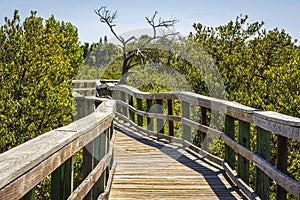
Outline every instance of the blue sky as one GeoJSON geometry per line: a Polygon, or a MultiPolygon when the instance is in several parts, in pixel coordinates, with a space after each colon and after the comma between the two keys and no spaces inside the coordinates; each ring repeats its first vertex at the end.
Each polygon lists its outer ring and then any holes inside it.
{"type": "Polygon", "coordinates": [[[72,0],[0,0],[0,26],[4,23],[4,16],[11,18],[15,9],[18,9],[22,20],[26,17],[30,15],[30,10],[34,10],[38,11],[38,15],[46,19],[53,14],[57,20],[70,22],[79,29],[79,38],[81,42],[94,42],[98,41],[100,37],[106,35],[110,38],[111,35],[108,29],[104,24],[100,23],[94,10],[102,5],[114,10],[118,10],[118,23],[116,29],[118,33],[122,33],[144,28],[148,28],[144,17],[153,15],[154,11],[158,11],[161,18],[168,18],[175,15],[180,21],[176,26],[176,30],[185,35],[194,30],[192,26],[196,21],[208,26],[217,26],[228,22],[234,19],[241,14],[247,14],[249,17],[249,22],[264,21],[266,29],[272,29],[276,27],[280,29],[284,29],[295,39],[300,40],[300,0],[280,0],[282,1],[260,0],[192,0],[179,1],[173,0],[122,0],[72,0]]]}

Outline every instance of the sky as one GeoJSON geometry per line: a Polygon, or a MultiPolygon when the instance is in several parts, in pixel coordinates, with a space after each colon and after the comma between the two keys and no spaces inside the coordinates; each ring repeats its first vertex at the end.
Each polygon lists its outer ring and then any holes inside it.
{"type": "Polygon", "coordinates": [[[108,9],[117,10],[118,12],[117,26],[115,28],[117,33],[122,35],[124,33],[149,28],[146,23],[145,16],[152,16],[155,11],[159,12],[157,16],[167,20],[172,16],[180,20],[174,28],[182,35],[187,35],[195,29],[191,26],[195,23],[201,23],[206,26],[210,26],[214,27],[225,24],[231,20],[235,20],[235,18],[241,14],[249,16],[249,22],[265,21],[264,29],[270,30],[276,28],[283,29],[295,39],[300,40],[300,0],[203,0],[150,0],[101,0],[6,0],[0,0],[0,25],[4,25],[4,17],[12,18],[15,9],[19,10],[22,21],[29,16],[31,10],[37,11],[37,15],[47,20],[52,14],[57,20],[70,22],[78,28],[80,43],[89,42],[98,42],[100,37],[107,35],[110,41],[112,36],[107,26],[99,21],[99,19],[93,10],[106,5],[108,9]]]}

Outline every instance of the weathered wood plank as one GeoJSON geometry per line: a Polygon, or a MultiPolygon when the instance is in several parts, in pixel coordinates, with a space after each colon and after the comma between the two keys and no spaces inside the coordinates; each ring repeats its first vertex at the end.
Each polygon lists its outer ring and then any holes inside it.
{"type": "Polygon", "coordinates": [[[224,161],[223,160],[222,166],[223,166],[225,171],[233,182],[238,186],[246,196],[252,200],[260,200],[260,199],[252,188],[248,186],[248,184],[243,181],[237,174],[234,170],[232,170],[230,166],[224,161]]]}
{"type": "MultiPolygon", "coordinates": [[[[134,107],[133,96],[129,95],[128,96],[128,103],[133,109],[134,107]]],[[[129,110],[129,116],[132,121],[135,122],[135,114],[131,109],[127,109],[129,110]]]]}
{"type": "MultiPolygon", "coordinates": [[[[300,127],[290,126],[292,125],[286,125],[289,123],[293,124],[290,120],[288,123],[288,121],[281,123],[277,122],[273,122],[275,121],[274,117],[272,122],[268,119],[261,117],[262,113],[265,113],[263,112],[255,112],[254,115],[254,124],[264,129],[272,132],[279,135],[290,138],[294,140],[300,141],[300,127]]],[[[280,121],[279,118],[278,121],[280,121]]]]}
{"type": "Polygon", "coordinates": [[[223,198],[242,199],[236,192],[234,187],[228,183],[220,171],[219,167],[215,167],[207,162],[186,152],[183,147],[173,144],[165,144],[155,140],[145,138],[138,135],[125,135],[118,132],[115,151],[115,157],[118,162],[109,199],[156,199],[160,198],[173,199],[188,199],[195,198],[202,199],[206,197],[210,197],[210,199],[218,199],[223,198]],[[156,159],[152,160],[154,155],[156,159]]]}
{"type": "MultiPolygon", "coordinates": [[[[189,142],[191,142],[192,138],[191,131],[191,127],[186,125],[183,122],[182,127],[182,136],[183,140],[185,140],[189,142]]],[[[188,119],[190,119],[190,106],[189,102],[183,101],[182,100],[181,105],[182,117],[188,119]]]]}
{"type": "Polygon", "coordinates": [[[109,197],[112,185],[114,178],[115,171],[116,169],[117,163],[114,159],[114,161],[111,168],[108,180],[107,182],[108,182],[105,190],[104,193],[101,194],[98,198],[98,200],[107,200],[109,197]]]}
{"type": "MultiPolygon", "coordinates": [[[[163,119],[157,118],[156,123],[157,132],[160,133],[164,134],[164,125],[165,121],[163,119]]],[[[163,101],[164,100],[157,99],[156,102],[156,113],[160,114],[164,114],[163,101]]]]}
{"type": "MultiPolygon", "coordinates": [[[[89,143],[83,148],[83,157],[82,172],[82,176],[83,180],[87,177],[92,170],[93,168],[93,159],[94,145],[93,141],[89,143]]],[[[84,200],[92,200],[92,193],[90,192],[85,196],[84,200]]]]}
{"type": "MultiPolygon", "coordinates": [[[[144,116],[147,117],[147,129],[150,130],[154,130],[154,125],[151,118],[148,116],[144,116]]],[[[152,101],[151,99],[147,99],[146,102],[146,109],[149,114],[152,106],[152,101]]]]}
{"type": "Polygon", "coordinates": [[[110,147],[108,152],[100,161],[95,167],[92,171],[84,180],[72,193],[69,197],[68,200],[75,199],[83,199],[86,195],[91,189],[109,165],[113,154],[114,145],[116,137],[116,134],[114,133],[111,140],[110,145],[110,147]]]}
{"type": "Polygon", "coordinates": [[[80,149],[92,140],[96,136],[100,134],[98,131],[105,130],[111,124],[115,103],[108,103],[105,105],[99,106],[96,112],[69,125],[49,132],[44,134],[14,148],[0,155],[0,196],[6,199],[16,199],[20,198],[29,191],[45,177],[54,171],[59,166],[68,159],[80,149]]]}
{"type": "Polygon", "coordinates": [[[264,119],[266,119],[268,121],[277,123],[290,126],[300,127],[300,118],[298,118],[290,116],[275,112],[271,111],[256,111],[255,113],[254,111],[254,116],[264,119]]]}
{"type": "MultiPolygon", "coordinates": [[[[263,129],[259,127],[257,127],[256,144],[256,148],[257,154],[267,161],[268,162],[269,162],[270,156],[270,140],[271,136],[270,132],[263,129]]],[[[269,191],[270,181],[269,177],[265,174],[263,170],[256,168],[256,192],[261,199],[264,200],[268,200],[269,198],[269,191]]]]}
{"type": "MultiPolygon", "coordinates": [[[[235,136],[234,129],[235,131],[234,124],[234,118],[228,115],[226,115],[225,120],[225,134],[233,140],[234,140],[235,136]]],[[[229,165],[232,169],[235,169],[235,154],[234,150],[230,148],[231,147],[226,144],[225,145],[225,160],[229,165]]]]}
{"type": "MultiPolygon", "coordinates": [[[[242,145],[248,149],[250,149],[250,125],[248,122],[240,121],[239,119],[238,130],[238,143],[242,145]]],[[[239,153],[238,158],[238,164],[237,169],[239,177],[247,184],[249,184],[249,160],[248,160],[241,155],[239,153]]]]}
{"type": "MultiPolygon", "coordinates": [[[[143,100],[138,98],[136,99],[137,101],[137,110],[138,110],[142,111],[143,107],[143,100]]],[[[143,126],[143,116],[141,115],[137,115],[138,117],[138,126],[144,127],[143,126]]]]}
{"type": "Polygon", "coordinates": [[[51,175],[51,199],[62,200],[66,200],[73,190],[73,156],[71,156],[71,157],[56,169],[54,171],[51,175]]]}
{"type": "MultiPolygon", "coordinates": [[[[169,99],[168,101],[167,99],[168,107],[168,115],[171,116],[173,115],[173,101],[169,99]]],[[[174,121],[172,120],[168,120],[169,124],[169,134],[170,136],[174,136],[174,121]]]]}
{"type": "MultiPolygon", "coordinates": [[[[284,173],[284,174],[288,174],[287,173],[288,162],[287,164],[288,157],[288,142],[287,138],[280,135],[278,135],[277,138],[277,147],[276,151],[277,161],[277,169],[284,173]]],[[[277,185],[276,195],[276,199],[279,200],[286,200],[287,196],[287,192],[284,188],[279,185],[277,185]]]]}

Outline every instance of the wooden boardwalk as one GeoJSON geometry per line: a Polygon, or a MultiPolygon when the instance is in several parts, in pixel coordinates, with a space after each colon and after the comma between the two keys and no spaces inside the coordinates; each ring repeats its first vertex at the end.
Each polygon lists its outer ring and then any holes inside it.
{"type": "Polygon", "coordinates": [[[110,195],[110,200],[141,199],[153,200],[160,199],[239,199],[243,199],[237,191],[236,187],[228,182],[221,167],[209,162],[204,159],[200,159],[190,154],[179,144],[170,144],[159,141],[154,138],[145,137],[136,133],[134,131],[122,130],[122,132],[118,131],[115,147],[115,158],[117,161],[117,165],[110,195]]]}

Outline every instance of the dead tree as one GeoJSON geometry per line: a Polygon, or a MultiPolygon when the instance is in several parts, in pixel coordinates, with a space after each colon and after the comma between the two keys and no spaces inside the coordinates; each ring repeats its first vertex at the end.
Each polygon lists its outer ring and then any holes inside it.
{"type": "Polygon", "coordinates": [[[146,58],[146,55],[142,53],[148,45],[153,41],[159,39],[177,35],[178,33],[169,30],[178,22],[178,19],[172,17],[168,20],[164,20],[160,18],[157,21],[156,19],[158,12],[155,12],[152,17],[145,17],[146,21],[151,27],[153,31],[153,35],[149,37],[150,38],[132,50],[128,51],[128,43],[135,43],[138,39],[133,36],[126,40],[115,32],[116,20],[118,16],[116,11],[112,11],[107,9],[104,5],[98,9],[93,10],[99,17],[100,21],[108,26],[110,30],[115,37],[121,44],[120,46],[122,49],[123,58],[122,62],[122,75],[125,75],[132,67],[141,64],[137,62],[133,63],[134,57],[139,55],[146,58]],[[163,29],[167,30],[162,34],[158,34],[158,29],[163,29]]]}

